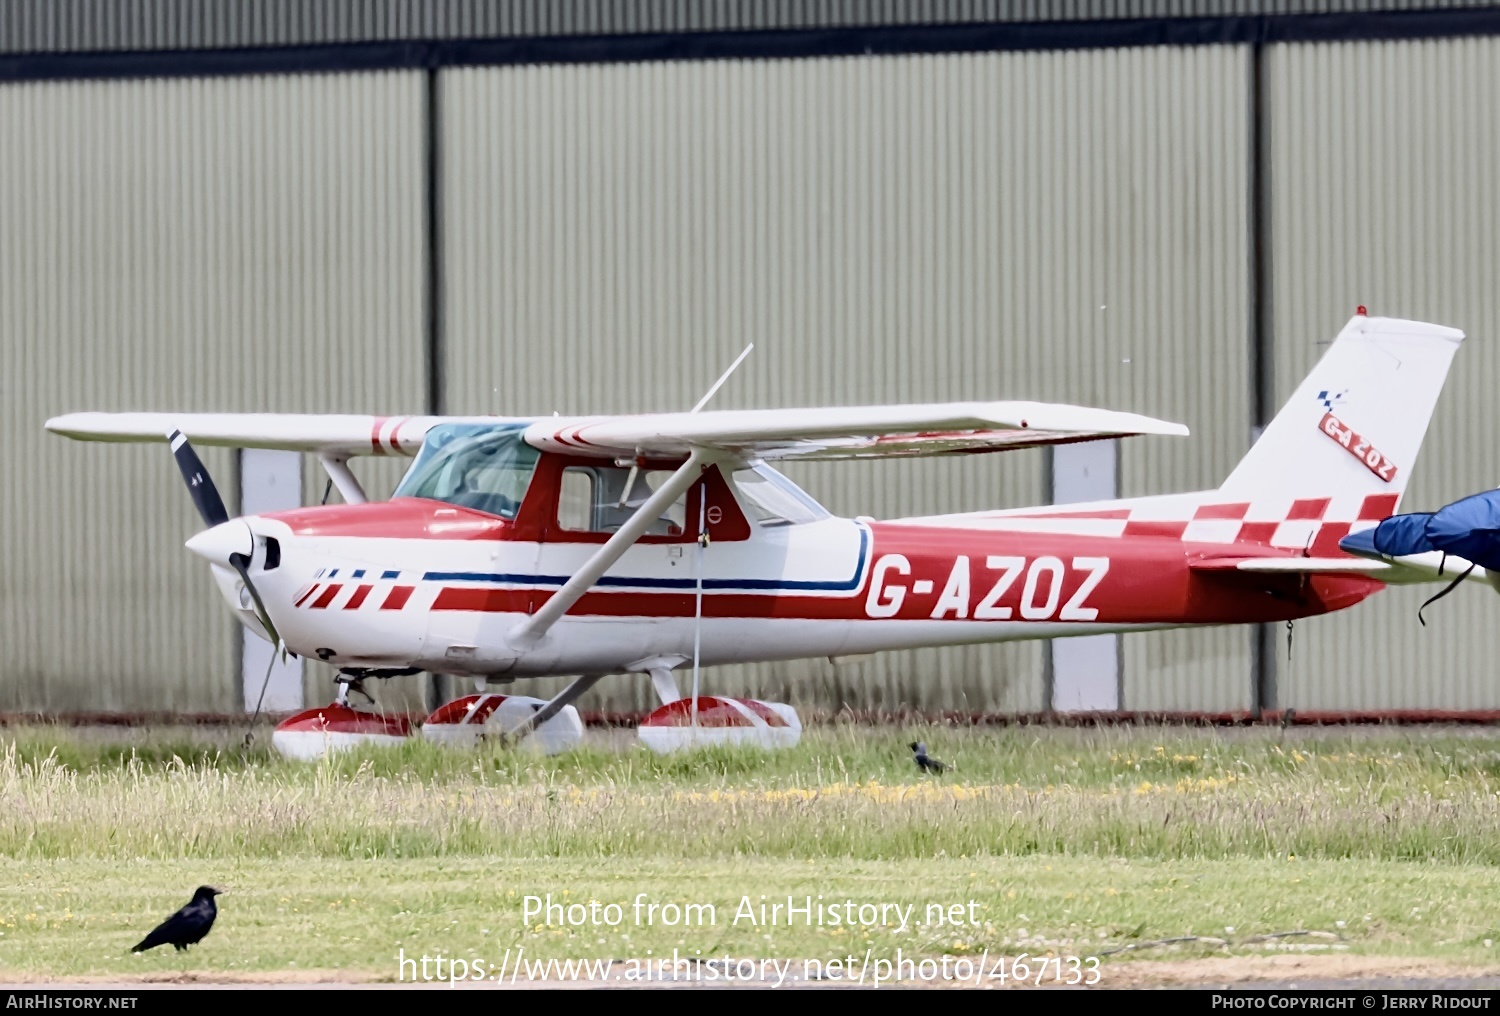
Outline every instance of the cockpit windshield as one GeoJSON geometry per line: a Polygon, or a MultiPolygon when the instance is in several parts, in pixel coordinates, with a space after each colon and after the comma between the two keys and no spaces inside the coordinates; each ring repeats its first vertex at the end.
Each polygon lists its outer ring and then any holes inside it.
{"type": "Polygon", "coordinates": [[[525,424],[441,424],[428,431],[418,455],[392,497],[418,497],[445,502],[513,520],[527,491],[540,453],[521,439],[525,424]]]}
{"type": "Polygon", "coordinates": [[[747,467],[733,472],[733,479],[751,516],[762,526],[794,525],[817,521],[830,517],[827,511],[788,478],[761,461],[756,461],[747,467]]]}

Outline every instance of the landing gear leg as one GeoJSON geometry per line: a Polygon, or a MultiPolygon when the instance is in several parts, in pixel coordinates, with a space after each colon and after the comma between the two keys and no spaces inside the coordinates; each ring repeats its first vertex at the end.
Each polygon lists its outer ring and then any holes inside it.
{"type": "Polygon", "coordinates": [[[555,697],[536,710],[533,714],[514,729],[503,734],[501,738],[502,743],[509,744],[522,739],[573,702],[602,679],[604,675],[587,675],[577,679],[555,697]]]}
{"type": "Polygon", "coordinates": [[[363,696],[369,703],[374,704],[374,699],[363,687],[362,679],[341,673],[335,679],[337,687],[334,704],[342,706],[349,706],[348,698],[351,691],[363,696]]]}
{"type": "Polygon", "coordinates": [[[690,657],[674,654],[672,655],[651,657],[637,661],[627,666],[627,671],[634,673],[647,672],[650,677],[654,691],[661,705],[667,705],[680,700],[682,697],[672,672],[677,667],[687,662],[690,657]]]}
{"type": "Polygon", "coordinates": [[[653,688],[662,705],[667,705],[679,700],[681,696],[674,678],[670,669],[666,667],[657,667],[649,670],[653,688]]]}

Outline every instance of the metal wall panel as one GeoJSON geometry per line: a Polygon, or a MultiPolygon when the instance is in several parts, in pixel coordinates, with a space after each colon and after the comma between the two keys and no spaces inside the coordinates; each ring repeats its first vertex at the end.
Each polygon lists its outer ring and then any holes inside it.
{"type": "MultiPolygon", "coordinates": [[[[535,414],[687,409],[748,342],[757,350],[714,401],[721,408],[1011,397],[1070,400],[1187,419],[1197,433],[1191,441],[1144,440],[1123,450],[1127,494],[1215,484],[1245,445],[1245,54],[1218,48],[1049,54],[507,68],[443,72],[448,411],[535,414]]],[[[715,673],[709,684],[819,705],[1025,711],[1041,707],[1041,652],[1036,645],[894,654],[837,672],[825,662],[715,673]]],[[[1044,499],[1040,454],[1023,452],[963,460],[834,464],[789,471],[836,513],[892,516],[1034,504],[1044,499]]],[[[1239,641],[1132,636],[1131,661],[1152,659],[1166,678],[1127,671],[1127,701],[1136,708],[1187,687],[1205,703],[1249,683],[1239,641]]],[[[651,704],[641,681],[607,686],[593,704],[625,709],[651,704]]]]}
{"type": "MultiPolygon", "coordinates": [[[[424,384],[422,78],[416,74],[0,86],[0,414],[7,438],[0,446],[0,520],[6,565],[0,580],[0,634],[6,647],[0,709],[234,711],[240,709],[235,626],[205,567],[181,546],[201,525],[165,446],[85,445],[46,434],[41,426],[50,415],[84,408],[421,413],[424,384]]],[[[232,508],[237,485],[230,453],[206,448],[202,456],[232,508]]],[[[325,677],[308,691],[312,702],[330,697],[325,670],[325,677]]],[[[388,487],[390,467],[363,470],[388,487]]]]}
{"type": "Polygon", "coordinates": [[[1465,0],[1026,0],[885,0],[823,0],[789,3],[784,0],[318,0],[130,0],[0,0],[0,52],[187,49],[274,46],[422,39],[587,35],[869,26],[1240,16],[1486,7],[1494,3],[1465,0]]]}
{"type": "MultiPolygon", "coordinates": [[[[1500,483],[1495,454],[1495,381],[1500,371],[1500,295],[1494,281],[1500,277],[1500,203],[1493,174],[1500,154],[1500,40],[1287,46],[1270,51],[1274,173],[1272,251],[1277,392],[1285,398],[1360,303],[1374,314],[1437,321],[1466,331],[1402,505],[1403,510],[1427,510],[1500,483]]],[[[1308,709],[1493,708],[1500,704],[1500,627],[1494,624],[1498,603],[1490,590],[1468,586],[1428,609],[1425,629],[1415,619],[1416,607],[1439,586],[1387,590],[1342,614],[1297,624],[1290,667],[1282,666],[1281,704],[1308,709]]]]}

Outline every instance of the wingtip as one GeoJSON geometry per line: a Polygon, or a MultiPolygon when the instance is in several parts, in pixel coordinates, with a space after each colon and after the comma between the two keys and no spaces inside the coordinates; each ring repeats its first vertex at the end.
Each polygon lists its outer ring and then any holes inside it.
{"type": "Polygon", "coordinates": [[[51,433],[76,438],[88,433],[88,425],[100,414],[87,412],[75,412],[56,416],[48,419],[44,425],[46,430],[51,433]]]}
{"type": "Polygon", "coordinates": [[[1187,425],[1175,422],[1162,420],[1151,420],[1149,424],[1141,427],[1136,433],[1143,435],[1160,436],[1172,436],[1187,437],[1192,435],[1187,425]]]}

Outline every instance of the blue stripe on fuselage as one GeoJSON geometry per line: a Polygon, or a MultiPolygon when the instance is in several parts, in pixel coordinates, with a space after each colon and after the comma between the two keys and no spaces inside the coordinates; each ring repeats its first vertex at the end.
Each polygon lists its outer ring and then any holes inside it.
{"type": "MultiPolygon", "coordinates": [[[[858,558],[853,576],[849,580],[829,582],[773,579],[703,579],[704,590],[850,592],[861,588],[869,541],[869,532],[861,526],[858,558]]],[[[426,572],[422,581],[443,582],[477,582],[509,585],[562,586],[571,576],[462,572],[426,572]]],[[[596,582],[596,586],[659,589],[696,589],[697,579],[654,578],[613,576],[606,575],[596,582]]]]}

